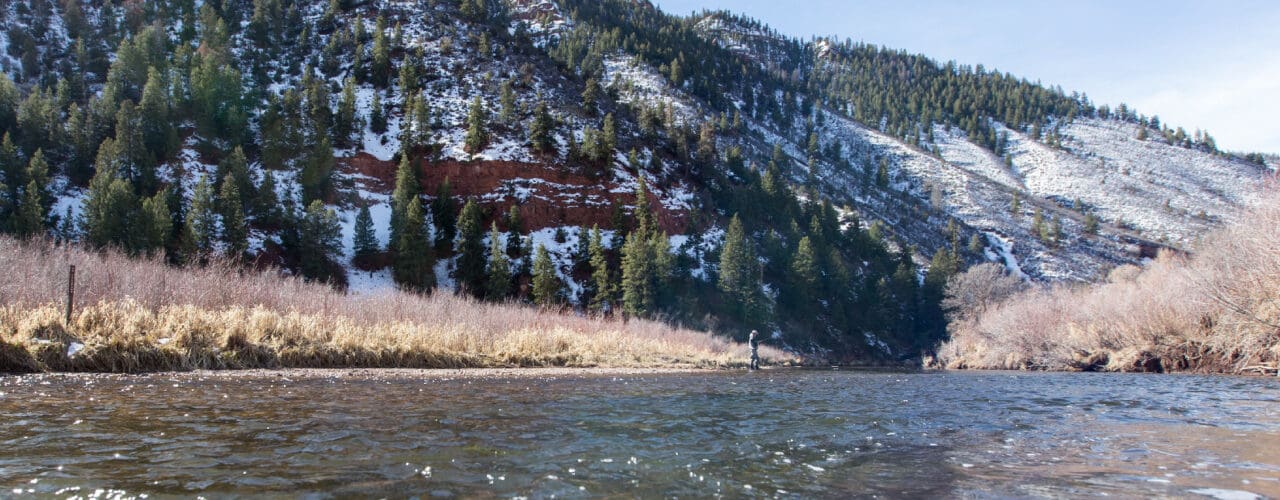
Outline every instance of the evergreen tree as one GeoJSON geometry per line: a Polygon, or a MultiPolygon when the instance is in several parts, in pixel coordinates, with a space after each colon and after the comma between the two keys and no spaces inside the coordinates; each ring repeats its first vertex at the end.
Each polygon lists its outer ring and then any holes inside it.
{"type": "Polygon", "coordinates": [[[115,144],[118,157],[117,167],[122,178],[128,181],[138,192],[151,194],[156,188],[157,184],[154,158],[147,149],[143,134],[142,118],[131,100],[122,103],[116,116],[116,129],[115,144]]]}
{"type": "Polygon", "coordinates": [[[417,292],[428,292],[435,286],[436,280],[434,273],[434,254],[426,233],[423,209],[421,203],[410,203],[406,210],[397,246],[393,270],[394,279],[402,288],[417,292]]]}
{"type": "Polygon", "coordinates": [[[765,307],[760,289],[760,266],[751,242],[747,238],[740,218],[735,214],[728,226],[720,255],[718,287],[726,296],[731,306],[731,314],[750,324],[758,324],[763,320],[765,307]]]}
{"type": "Polygon", "coordinates": [[[467,120],[467,131],[464,140],[466,152],[474,154],[479,153],[487,146],[489,139],[486,122],[486,112],[481,97],[477,96],[473,99],[467,120]]]}
{"type": "Polygon", "coordinates": [[[226,254],[232,258],[241,258],[247,249],[248,230],[243,208],[244,204],[237,184],[232,174],[228,174],[223,180],[220,195],[220,200],[222,227],[222,240],[226,246],[226,254]]]}
{"type": "Polygon", "coordinates": [[[346,280],[345,272],[336,263],[336,257],[342,253],[341,226],[334,210],[326,208],[320,200],[314,200],[309,204],[303,217],[298,224],[298,244],[297,255],[301,274],[307,280],[325,282],[337,286],[345,285],[346,280]]]}
{"type": "Polygon", "coordinates": [[[529,135],[531,147],[536,153],[548,153],[552,151],[554,145],[552,135],[553,134],[554,122],[550,115],[547,105],[544,101],[540,101],[535,109],[532,122],[529,128],[529,135]]]}
{"type": "Polygon", "coordinates": [[[806,311],[816,298],[814,294],[819,292],[818,288],[819,282],[819,265],[812,240],[809,236],[805,236],[800,239],[791,261],[790,276],[792,283],[792,288],[788,294],[799,311],[806,311]]]}
{"type": "Polygon", "coordinates": [[[589,305],[590,309],[599,312],[605,312],[613,301],[614,289],[613,281],[603,243],[599,227],[595,226],[591,232],[588,249],[589,255],[589,262],[591,269],[591,295],[589,305]]]}
{"type": "Polygon", "coordinates": [[[370,212],[368,206],[362,206],[357,215],[355,220],[353,240],[354,254],[354,259],[366,259],[375,254],[379,250],[380,246],[375,233],[373,220],[370,212]]]}
{"type": "MultiPolygon", "coordinates": [[[[224,184],[228,181],[234,182],[237,193],[240,197],[240,206],[242,210],[249,208],[250,204],[248,203],[254,192],[254,183],[248,167],[248,161],[241,147],[236,145],[229,155],[218,164],[216,178],[221,180],[224,184]]],[[[220,191],[226,189],[223,184],[216,185],[220,191]]],[[[225,215],[225,197],[221,206],[225,215]]]]}
{"type": "Polygon", "coordinates": [[[408,208],[412,204],[422,204],[419,196],[420,186],[416,171],[408,155],[402,155],[397,171],[394,191],[392,197],[392,210],[389,222],[390,228],[390,239],[387,245],[393,249],[398,247],[400,239],[400,228],[405,218],[408,208]]]}
{"type": "Polygon", "coordinates": [[[332,175],[335,165],[332,147],[327,137],[322,137],[320,141],[312,150],[305,162],[299,176],[299,182],[302,188],[302,201],[309,207],[312,201],[323,201],[328,195],[332,186],[332,175]]]}
{"type": "Polygon", "coordinates": [[[370,130],[376,134],[384,134],[388,129],[388,119],[382,98],[380,92],[374,92],[374,98],[370,106],[370,130]]]}
{"type": "Polygon", "coordinates": [[[261,183],[256,190],[257,195],[254,203],[255,222],[266,227],[276,227],[280,222],[281,217],[275,177],[271,170],[264,170],[261,183]]]}
{"type": "Polygon", "coordinates": [[[488,267],[487,274],[486,291],[485,295],[487,299],[496,301],[504,299],[510,293],[511,279],[510,263],[505,252],[505,246],[502,241],[502,234],[498,231],[496,222],[491,224],[488,267]]]}
{"type": "Polygon", "coordinates": [[[623,311],[630,315],[644,316],[654,312],[656,305],[656,292],[651,285],[651,277],[654,271],[653,254],[645,231],[637,230],[628,235],[622,249],[622,275],[621,279],[622,303],[623,311]]]}
{"type": "Polygon", "coordinates": [[[14,212],[14,220],[12,226],[17,236],[24,238],[40,235],[44,230],[44,223],[45,217],[42,207],[37,184],[34,180],[28,183],[18,207],[14,212]]]}
{"type": "Polygon", "coordinates": [[[459,215],[457,223],[460,236],[457,264],[456,276],[460,289],[479,297],[483,295],[485,288],[486,261],[484,253],[485,249],[483,242],[484,234],[481,209],[474,199],[469,199],[459,215]]]}
{"type": "Polygon", "coordinates": [[[594,78],[589,78],[586,83],[581,97],[582,101],[581,105],[588,115],[595,116],[598,111],[598,102],[601,91],[598,81],[594,78]]]}
{"type": "Polygon", "coordinates": [[[447,177],[438,187],[436,196],[432,201],[432,211],[433,219],[439,227],[440,231],[439,238],[439,244],[451,245],[456,236],[458,220],[455,214],[456,207],[453,201],[449,179],[447,177]]]}
{"type": "Polygon", "coordinates": [[[142,225],[141,229],[143,241],[138,251],[152,252],[165,249],[173,233],[172,218],[168,205],[168,190],[162,190],[151,197],[144,199],[142,203],[140,217],[142,225]]]}
{"type": "Polygon", "coordinates": [[[1099,228],[1099,218],[1091,213],[1085,216],[1084,228],[1083,230],[1086,234],[1093,235],[1098,234],[1099,228]]]}
{"type": "Polygon", "coordinates": [[[199,254],[205,255],[213,253],[214,243],[218,238],[218,224],[214,202],[213,188],[207,177],[202,176],[194,188],[186,222],[187,230],[190,236],[189,244],[187,255],[191,256],[199,254]]]}
{"type": "Polygon", "coordinates": [[[377,19],[375,28],[371,71],[373,84],[379,88],[385,88],[389,83],[391,75],[391,68],[390,51],[386,35],[386,20],[384,16],[379,15],[377,19]]]}
{"type": "Polygon", "coordinates": [[[166,159],[175,151],[178,145],[177,127],[174,127],[167,90],[167,86],[159,71],[153,67],[148,70],[147,82],[143,90],[139,108],[141,116],[141,132],[146,148],[153,159],[166,159]]]}
{"type": "Polygon", "coordinates": [[[356,83],[353,77],[348,77],[344,84],[335,119],[333,130],[334,142],[341,147],[347,147],[353,144],[353,137],[358,129],[357,122],[357,105],[355,91],[356,83]]]}
{"type": "Polygon", "coordinates": [[[614,115],[610,113],[605,116],[599,138],[601,154],[604,159],[612,158],[617,150],[617,133],[614,115]]]}
{"type": "Polygon", "coordinates": [[[515,122],[516,116],[516,100],[511,81],[504,81],[500,89],[500,110],[499,119],[504,125],[509,125],[515,122]]]}
{"type": "Polygon", "coordinates": [[[543,306],[549,306],[560,302],[561,296],[562,283],[556,273],[555,267],[545,246],[539,244],[537,248],[533,263],[531,296],[534,303],[543,306]]]}

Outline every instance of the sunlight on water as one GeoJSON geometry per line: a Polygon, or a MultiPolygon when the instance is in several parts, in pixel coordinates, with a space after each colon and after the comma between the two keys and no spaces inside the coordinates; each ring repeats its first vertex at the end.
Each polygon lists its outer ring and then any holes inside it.
{"type": "Polygon", "coordinates": [[[784,372],[483,378],[331,372],[320,376],[285,372],[249,377],[168,374],[145,376],[37,376],[0,378],[0,495],[105,498],[263,493],[350,496],[610,496],[836,496],[840,494],[911,496],[990,494],[1001,496],[1155,495],[1248,498],[1280,495],[1280,388],[1275,379],[1092,374],[959,373],[925,374],[788,371],[784,372]]]}

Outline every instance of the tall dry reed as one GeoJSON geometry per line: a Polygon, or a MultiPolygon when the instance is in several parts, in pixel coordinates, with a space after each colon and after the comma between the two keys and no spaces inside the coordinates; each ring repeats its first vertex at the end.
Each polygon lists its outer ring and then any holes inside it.
{"type": "MultiPolygon", "coordinates": [[[[201,268],[177,269],[154,259],[132,259],[114,252],[93,252],[0,237],[0,371],[132,371],[274,367],[460,367],[505,366],[717,367],[746,365],[746,347],[721,337],[644,320],[618,321],[529,308],[513,304],[488,304],[443,293],[425,296],[390,291],[372,296],[345,295],[325,286],[267,272],[253,272],[220,261],[201,268]],[[70,325],[63,325],[62,311],[68,265],[76,265],[76,302],[80,304],[70,325]]],[[[780,361],[787,357],[783,352],[766,348],[765,358],[780,361]]]]}
{"type": "Polygon", "coordinates": [[[1272,192],[1235,224],[1205,237],[1190,257],[1165,253],[1141,270],[1120,267],[1105,283],[1088,286],[1059,285],[1020,293],[981,314],[961,315],[950,325],[951,339],[939,348],[937,364],[953,368],[1144,371],[1182,370],[1233,373],[1274,371],[1280,363],[1280,193],[1272,192]]]}

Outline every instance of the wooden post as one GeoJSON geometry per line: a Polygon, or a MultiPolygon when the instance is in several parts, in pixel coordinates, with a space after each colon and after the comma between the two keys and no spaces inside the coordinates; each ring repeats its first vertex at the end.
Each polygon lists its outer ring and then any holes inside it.
{"type": "Polygon", "coordinates": [[[75,271],[75,265],[70,265],[69,268],[67,287],[66,310],[65,325],[70,326],[72,318],[72,314],[74,301],[75,271]]]}

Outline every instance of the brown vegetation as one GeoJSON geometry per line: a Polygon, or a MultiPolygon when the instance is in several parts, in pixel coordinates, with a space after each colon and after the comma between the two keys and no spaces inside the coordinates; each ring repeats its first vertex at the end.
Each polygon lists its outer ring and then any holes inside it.
{"type": "MultiPolygon", "coordinates": [[[[45,371],[85,371],[130,372],[168,370],[300,367],[390,367],[425,368],[547,366],[658,367],[745,367],[748,349],[724,338],[647,321],[615,321],[507,305],[484,304],[443,293],[427,297],[395,292],[372,296],[349,296],[321,285],[217,263],[203,268],[176,269],[154,260],[134,260],[112,252],[100,253],[0,239],[0,372],[45,371]],[[76,309],[70,326],[63,323],[67,265],[77,266],[76,309]]],[[[782,362],[784,353],[764,348],[764,358],[782,362]]]]}
{"type": "MultiPolygon", "coordinates": [[[[1237,223],[1205,238],[1191,257],[1165,252],[1143,269],[1127,265],[1112,272],[1106,283],[1085,287],[1065,285],[1023,291],[987,309],[957,309],[949,326],[951,340],[940,346],[935,364],[949,368],[1137,371],[1194,371],[1228,373],[1262,373],[1275,371],[1280,363],[1280,193],[1269,193],[1255,209],[1243,215],[1237,223]]],[[[955,306],[980,293],[965,290],[979,280],[956,279],[948,292],[955,306]]]]}

